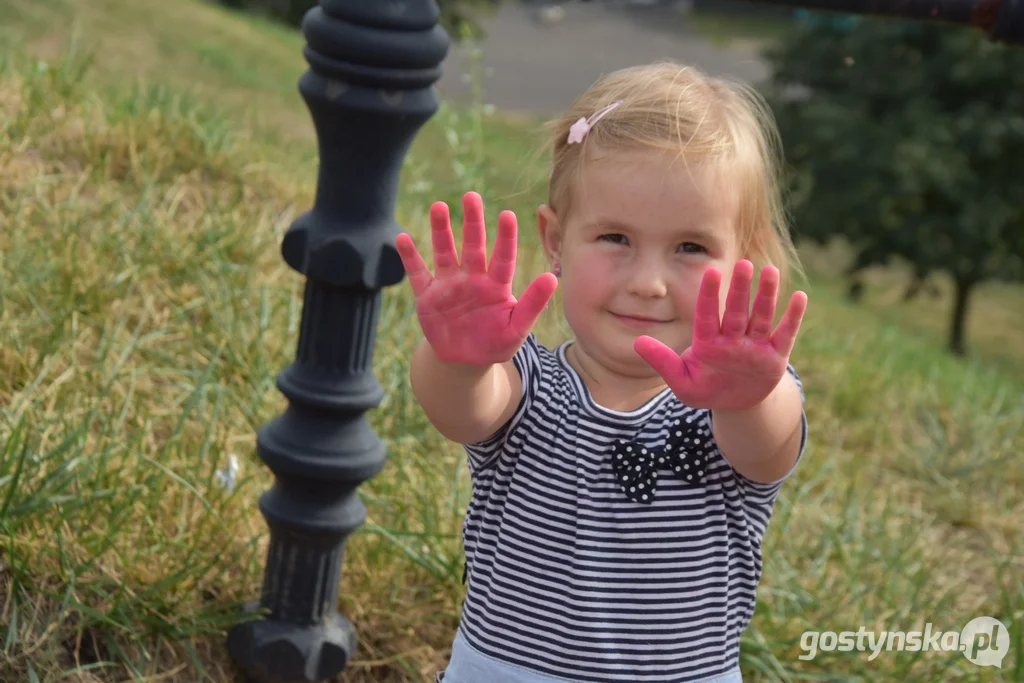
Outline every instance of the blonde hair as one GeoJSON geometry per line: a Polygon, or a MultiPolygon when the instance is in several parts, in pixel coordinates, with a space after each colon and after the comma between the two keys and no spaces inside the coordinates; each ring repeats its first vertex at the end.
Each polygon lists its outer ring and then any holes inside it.
{"type": "Polygon", "coordinates": [[[799,258],[790,237],[780,190],[781,143],[770,108],[761,96],[750,86],[704,75],[699,70],[670,61],[622,69],[605,76],[574,101],[562,116],[548,123],[551,170],[548,204],[564,222],[573,205],[574,191],[589,148],[595,147],[605,153],[650,149],[678,154],[687,162],[714,167],[728,175],[739,191],[737,237],[741,255],[759,267],[770,264],[780,269],[781,289],[787,289],[792,270],[804,275],[799,258]],[[587,134],[582,144],[567,144],[569,129],[579,118],[589,119],[607,106],[621,100],[621,104],[604,115],[587,134]]]}

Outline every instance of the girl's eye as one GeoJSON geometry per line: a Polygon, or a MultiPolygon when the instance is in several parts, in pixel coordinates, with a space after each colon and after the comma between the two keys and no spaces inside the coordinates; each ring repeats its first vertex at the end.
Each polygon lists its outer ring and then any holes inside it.
{"type": "MultiPolygon", "coordinates": [[[[621,234],[603,234],[598,237],[598,241],[607,241],[615,244],[628,245],[628,238],[621,234]]],[[[705,247],[693,242],[684,242],[678,246],[686,253],[708,253],[705,247]]]]}

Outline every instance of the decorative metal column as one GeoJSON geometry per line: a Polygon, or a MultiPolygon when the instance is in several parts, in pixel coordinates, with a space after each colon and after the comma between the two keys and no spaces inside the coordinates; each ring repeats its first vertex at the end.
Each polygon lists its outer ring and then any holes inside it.
{"type": "Polygon", "coordinates": [[[399,283],[405,272],[393,242],[399,231],[394,215],[399,176],[407,151],[421,126],[435,113],[440,103],[433,87],[449,45],[435,0],[322,0],[306,14],[302,26],[307,42],[304,55],[310,67],[299,80],[299,90],[309,108],[318,137],[320,164],[315,205],[292,224],[281,245],[284,260],[307,279],[296,360],[278,375],[277,386],[290,402],[285,412],[258,431],[257,452],[275,476],[275,482],[258,503],[271,533],[260,606],[269,612],[265,618],[238,626],[228,634],[228,650],[251,682],[280,683],[322,681],[340,674],[352,656],[357,642],[354,626],[336,611],[345,539],[365,521],[366,512],[356,488],[383,468],[387,453],[363,415],[382,401],[385,392],[371,371],[382,288],[399,283]]]}

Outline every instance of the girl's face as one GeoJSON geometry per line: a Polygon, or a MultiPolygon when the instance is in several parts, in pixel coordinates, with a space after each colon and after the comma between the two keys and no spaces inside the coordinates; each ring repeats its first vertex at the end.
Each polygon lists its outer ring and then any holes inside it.
{"type": "Polygon", "coordinates": [[[739,208],[735,190],[707,170],[687,165],[669,155],[622,153],[589,162],[575,185],[573,207],[563,222],[546,205],[539,210],[539,229],[549,260],[561,264],[560,288],[565,316],[583,352],[611,371],[634,378],[657,374],[633,351],[633,341],[642,335],[654,337],[680,353],[691,345],[696,300],[702,276],[710,265],[723,272],[720,302],[723,311],[734,264],[740,257],[734,232],[739,208]]]}

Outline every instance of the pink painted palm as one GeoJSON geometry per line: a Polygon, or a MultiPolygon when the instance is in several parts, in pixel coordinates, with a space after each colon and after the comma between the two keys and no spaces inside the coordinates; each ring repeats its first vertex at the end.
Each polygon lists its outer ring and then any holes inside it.
{"type": "Polygon", "coordinates": [[[446,362],[478,366],[485,366],[509,361],[525,340],[557,287],[557,280],[552,273],[543,273],[531,283],[518,301],[511,293],[517,252],[517,220],[510,210],[499,215],[497,239],[489,266],[487,262],[487,245],[482,200],[479,194],[471,191],[463,197],[464,215],[463,244],[461,263],[455,245],[448,206],[442,202],[433,203],[430,212],[435,269],[433,276],[410,236],[404,232],[395,240],[414,294],[417,313],[425,338],[439,359],[446,362]]]}
{"type": "Polygon", "coordinates": [[[661,342],[648,336],[641,336],[634,343],[635,351],[657,371],[681,401],[690,407],[738,411],[754,408],[770,395],[784,375],[807,305],[807,294],[795,291],[776,329],[772,330],[779,284],[779,271],[770,265],[763,270],[757,295],[752,311],[749,306],[753,267],[750,261],[740,260],[734,269],[724,313],[720,320],[719,293],[723,273],[710,267],[702,278],[695,314],[692,345],[680,355],[661,342]]]}

